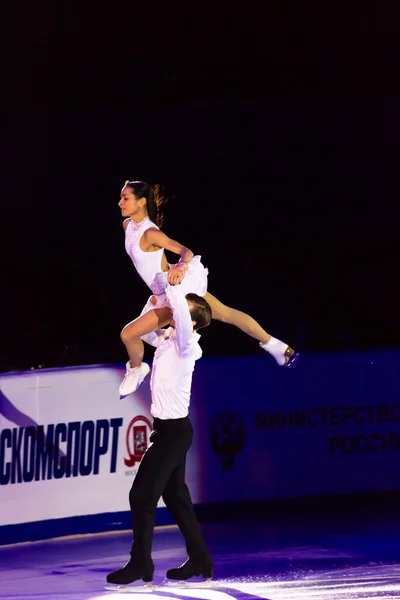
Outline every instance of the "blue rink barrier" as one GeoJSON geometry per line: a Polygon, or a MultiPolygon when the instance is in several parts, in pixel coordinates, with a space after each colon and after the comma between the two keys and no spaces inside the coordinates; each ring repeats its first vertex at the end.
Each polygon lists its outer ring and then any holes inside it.
{"type": "MultiPolygon", "coordinates": [[[[400,352],[303,356],[293,369],[279,368],[269,356],[220,359],[202,359],[196,364],[190,414],[195,433],[187,464],[187,483],[202,520],[212,519],[219,513],[239,516],[258,506],[261,515],[267,506],[301,506],[304,498],[325,499],[336,497],[372,498],[383,493],[387,499],[400,489],[398,473],[400,442],[400,352]]],[[[87,367],[9,373],[0,375],[0,545],[57,536],[130,528],[128,493],[147,445],[152,425],[148,382],[122,402],[117,391],[124,371],[121,365],[96,365],[87,367]]],[[[161,500],[157,517],[157,524],[171,524],[170,516],[161,500]]]]}

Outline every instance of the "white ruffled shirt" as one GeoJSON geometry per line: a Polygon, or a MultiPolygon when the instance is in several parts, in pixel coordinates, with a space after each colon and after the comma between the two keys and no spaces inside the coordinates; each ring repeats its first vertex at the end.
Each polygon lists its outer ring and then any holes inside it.
{"type": "Polygon", "coordinates": [[[143,336],[142,340],[156,348],[154,356],[150,384],[152,396],[151,413],[153,417],[161,419],[176,419],[188,416],[190,402],[192,378],[195,362],[203,355],[199,343],[200,335],[193,331],[193,325],[187,301],[180,285],[172,286],[168,284],[165,291],[169,305],[172,310],[175,328],[162,329],[143,336]]]}

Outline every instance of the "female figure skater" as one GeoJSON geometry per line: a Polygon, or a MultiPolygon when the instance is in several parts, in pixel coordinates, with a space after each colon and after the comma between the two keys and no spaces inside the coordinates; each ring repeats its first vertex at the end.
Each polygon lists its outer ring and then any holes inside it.
{"type": "Polygon", "coordinates": [[[267,333],[251,316],[223,304],[207,291],[207,282],[208,270],[202,265],[200,256],[194,256],[193,252],[168,236],[160,230],[163,218],[161,208],[165,200],[160,193],[159,187],[140,181],[126,181],[118,204],[125,219],[123,225],[125,232],[125,248],[140,276],[153,292],[140,316],[122,328],[121,337],[129,357],[126,367],[126,373],[119,390],[121,396],[125,396],[135,391],[149,373],[151,367],[142,362],[144,351],[142,336],[164,327],[171,321],[171,311],[165,293],[167,282],[172,285],[181,284],[183,293],[194,293],[205,298],[211,307],[213,319],[236,326],[248,335],[258,340],[261,348],[270,353],[280,366],[291,367],[299,356],[291,347],[267,333]],[[179,262],[171,265],[166,261],[165,249],[181,256],[179,262]]]}

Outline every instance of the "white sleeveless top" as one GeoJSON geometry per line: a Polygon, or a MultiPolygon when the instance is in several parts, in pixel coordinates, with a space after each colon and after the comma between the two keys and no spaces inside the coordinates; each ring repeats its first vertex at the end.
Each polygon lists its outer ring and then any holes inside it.
{"type": "Polygon", "coordinates": [[[140,240],[146,230],[150,228],[160,229],[150,219],[149,217],[145,217],[140,223],[136,223],[132,218],[125,230],[125,248],[127,253],[131,258],[138,273],[150,289],[156,274],[162,270],[162,266],[163,248],[152,252],[144,252],[140,247],[140,240]]]}

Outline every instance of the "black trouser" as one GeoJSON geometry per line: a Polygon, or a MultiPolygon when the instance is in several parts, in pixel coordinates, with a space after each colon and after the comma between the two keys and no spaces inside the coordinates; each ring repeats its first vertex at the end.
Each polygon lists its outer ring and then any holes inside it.
{"type": "Polygon", "coordinates": [[[186,418],[166,420],[154,419],[153,430],[150,436],[150,445],[143,457],[129,495],[134,539],[131,552],[131,556],[134,562],[146,566],[152,564],[151,551],[157,504],[161,496],[184,537],[188,554],[191,559],[202,564],[210,562],[211,558],[202,536],[185,479],[186,455],[192,443],[193,435],[193,429],[190,420],[186,418]]]}

